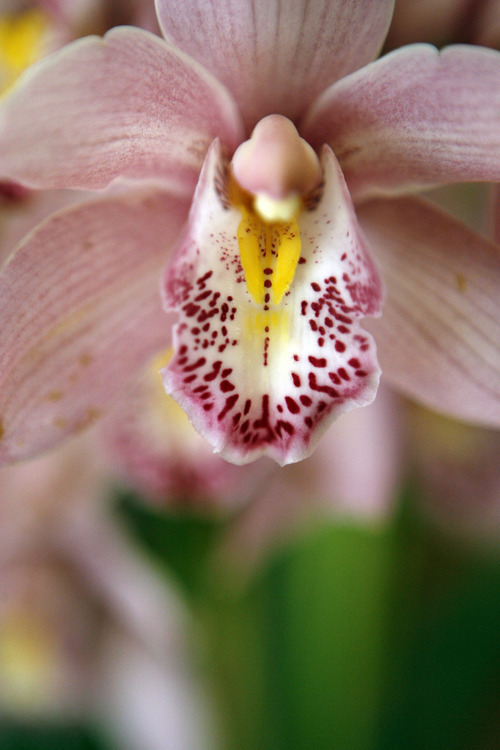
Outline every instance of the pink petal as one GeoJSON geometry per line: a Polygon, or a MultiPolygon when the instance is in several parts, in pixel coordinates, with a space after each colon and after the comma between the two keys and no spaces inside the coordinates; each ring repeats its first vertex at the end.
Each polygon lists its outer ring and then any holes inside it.
{"type": "Polygon", "coordinates": [[[377,56],[386,34],[392,13],[393,0],[351,0],[347,2],[328,0],[298,0],[282,3],[277,0],[221,0],[216,3],[208,3],[203,0],[156,0],[157,12],[164,35],[199,61],[228,87],[238,102],[249,130],[265,115],[275,113],[297,120],[304,113],[305,109],[326,86],[371,61],[377,56]]]}
{"type": "Polygon", "coordinates": [[[358,217],[381,264],[387,289],[387,295],[382,318],[369,326],[376,339],[384,379],[406,394],[438,411],[486,425],[500,425],[500,357],[498,345],[500,338],[500,248],[432,206],[416,199],[375,200],[359,207],[358,217]]]}
{"type": "Polygon", "coordinates": [[[53,215],[28,236],[0,274],[0,461],[4,462],[31,456],[55,444],[68,434],[85,426],[99,417],[131,376],[156,349],[170,342],[169,322],[161,311],[157,292],[161,266],[187,215],[187,204],[164,193],[147,191],[126,196],[105,197],[53,215]]]}
{"type": "Polygon", "coordinates": [[[216,134],[229,149],[234,149],[242,138],[239,116],[228,92],[202,68],[159,38],[140,29],[124,27],[113,30],[103,38],[89,37],[73,43],[29,69],[0,107],[0,175],[36,187],[58,187],[103,188],[116,176],[141,177],[159,177],[169,180],[176,190],[190,191],[194,188],[207,147],[216,134]]]}
{"type": "Polygon", "coordinates": [[[176,355],[164,372],[165,387],[184,408],[197,430],[227,459],[236,463],[247,463],[265,452],[281,464],[297,461],[311,453],[315,444],[330,422],[342,412],[373,401],[378,383],[378,369],[373,343],[359,325],[357,318],[378,314],[382,287],[357,224],[341,172],[329,148],[324,153],[325,186],[321,199],[299,213],[298,225],[301,241],[300,257],[290,289],[276,302],[270,274],[256,275],[263,300],[259,303],[247,290],[237,237],[241,211],[225,199],[220,149],[215,146],[208,154],[194,201],[188,230],[166,278],[166,305],[179,311],[181,317],[174,336],[176,355]]]}
{"type": "Polygon", "coordinates": [[[449,47],[441,53],[427,45],[415,45],[397,50],[331,87],[312,108],[301,131],[304,138],[317,148],[327,142],[337,155],[351,191],[358,197],[373,193],[390,193],[438,183],[469,181],[496,181],[500,179],[500,138],[498,104],[500,100],[500,52],[467,46],[449,47]]]}

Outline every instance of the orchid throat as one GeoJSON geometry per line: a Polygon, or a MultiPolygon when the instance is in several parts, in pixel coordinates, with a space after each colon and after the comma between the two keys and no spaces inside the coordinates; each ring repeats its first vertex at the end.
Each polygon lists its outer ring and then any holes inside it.
{"type": "Polygon", "coordinates": [[[264,311],[269,310],[269,305],[279,305],[293,280],[301,249],[300,231],[297,222],[297,217],[304,205],[304,199],[321,183],[321,167],[317,156],[313,150],[300,136],[291,121],[280,115],[270,115],[259,122],[253,132],[250,139],[239,146],[232,159],[230,198],[243,215],[236,234],[248,292],[256,304],[263,305],[264,311]]]}
{"type": "Polygon", "coordinates": [[[235,151],[229,170],[225,171],[220,145],[215,142],[208,153],[195,196],[186,235],[165,277],[166,308],[181,312],[174,338],[175,356],[163,372],[165,388],[184,408],[196,429],[211,442],[216,452],[234,463],[246,463],[266,453],[282,465],[308,456],[331,420],[344,411],[373,400],[380,375],[371,338],[359,326],[355,319],[378,312],[381,294],[380,281],[360,235],[340,167],[331,151],[324,151],[321,163],[313,149],[301,138],[291,121],[280,115],[271,115],[258,122],[250,138],[235,151]],[[222,190],[221,172],[227,176],[222,190]]]}

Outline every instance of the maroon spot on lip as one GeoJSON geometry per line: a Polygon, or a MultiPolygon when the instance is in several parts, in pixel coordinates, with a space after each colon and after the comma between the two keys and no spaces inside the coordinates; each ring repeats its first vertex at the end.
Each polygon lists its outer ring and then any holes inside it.
{"type": "Polygon", "coordinates": [[[203,292],[196,296],[194,301],[197,302],[203,301],[205,299],[211,295],[213,293],[209,290],[207,290],[203,292]]]}
{"type": "Polygon", "coordinates": [[[208,382],[214,380],[217,376],[222,365],[222,361],[217,361],[213,363],[213,368],[211,372],[203,376],[203,379],[208,382]]]}
{"type": "Polygon", "coordinates": [[[339,395],[335,389],[330,386],[326,385],[319,385],[317,382],[316,375],[313,373],[309,373],[309,386],[311,390],[326,394],[332,398],[337,398],[339,395]]]}
{"type": "Polygon", "coordinates": [[[315,367],[321,368],[326,367],[328,361],[324,358],[317,358],[311,355],[308,358],[309,362],[315,367]]]}
{"type": "Polygon", "coordinates": [[[200,279],[199,278],[197,283],[200,284],[204,282],[210,278],[213,274],[213,272],[212,270],[208,270],[200,279]]]}
{"type": "Polygon", "coordinates": [[[206,358],[202,357],[192,364],[185,367],[184,370],[186,372],[191,372],[196,369],[197,369],[202,366],[206,363],[206,358]]]}
{"type": "Polygon", "coordinates": [[[219,413],[217,417],[219,421],[223,419],[226,415],[234,406],[239,398],[239,394],[233,394],[226,399],[225,405],[223,409],[219,413]]]}
{"type": "Polygon", "coordinates": [[[199,305],[195,305],[194,303],[188,303],[182,308],[185,313],[187,317],[193,317],[197,314],[200,309],[199,305]]]}
{"type": "Polygon", "coordinates": [[[296,414],[300,412],[300,408],[299,406],[294,399],[286,395],[285,400],[288,409],[292,414],[296,414]]]}

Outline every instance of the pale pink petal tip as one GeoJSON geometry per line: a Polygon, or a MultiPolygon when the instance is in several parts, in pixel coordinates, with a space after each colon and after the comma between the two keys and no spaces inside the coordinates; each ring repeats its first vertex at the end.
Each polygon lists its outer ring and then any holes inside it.
{"type": "Polygon", "coordinates": [[[309,455],[331,421],[345,411],[372,402],[378,388],[379,372],[373,339],[359,327],[358,318],[379,314],[383,287],[358,227],[341,171],[331,151],[326,147],[323,154],[324,186],[315,201],[311,199],[298,216],[297,224],[265,225],[253,216],[256,248],[253,271],[254,288],[247,281],[240,241],[245,209],[231,201],[226,192],[226,174],[217,143],[209,152],[196,192],[187,233],[165,278],[165,300],[167,308],[176,310],[181,316],[174,335],[175,355],[163,374],[166,389],[184,409],[195,427],[225,459],[242,465],[266,454],[282,465],[295,462],[309,455]],[[275,290],[280,280],[280,251],[285,259],[298,235],[301,243],[291,283],[278,300],[275,290]]]}
{"type": "Polygon", "coordinates": [[[317,187],[321,180],[321,170],[318,158],[311,146],[301,138],[292,122],[282,115],[270,115],[260,121],[253,130],[251,138],[240,145],[234,155],[232,162],[233,172],[239,184],[252,195],[265,194],[277,200],[285,199],[292,194],[304,195],[317,187]]]}

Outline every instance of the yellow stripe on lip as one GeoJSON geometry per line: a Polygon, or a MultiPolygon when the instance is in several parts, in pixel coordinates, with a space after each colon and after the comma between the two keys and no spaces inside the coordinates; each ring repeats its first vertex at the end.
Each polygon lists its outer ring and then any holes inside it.
{"type": "Polygon", "coordinates": [[[300,233],[296,219],[292,218],[286,222],[275,222],[269,223],[261,218],[256,211],[240,203],[239,208],[242,215],[237,234],[241,260],[248,292],[256,304],[263,305],[269,301],[274,305],[279,305],[293,281],[301,250],[300,233]]]}

